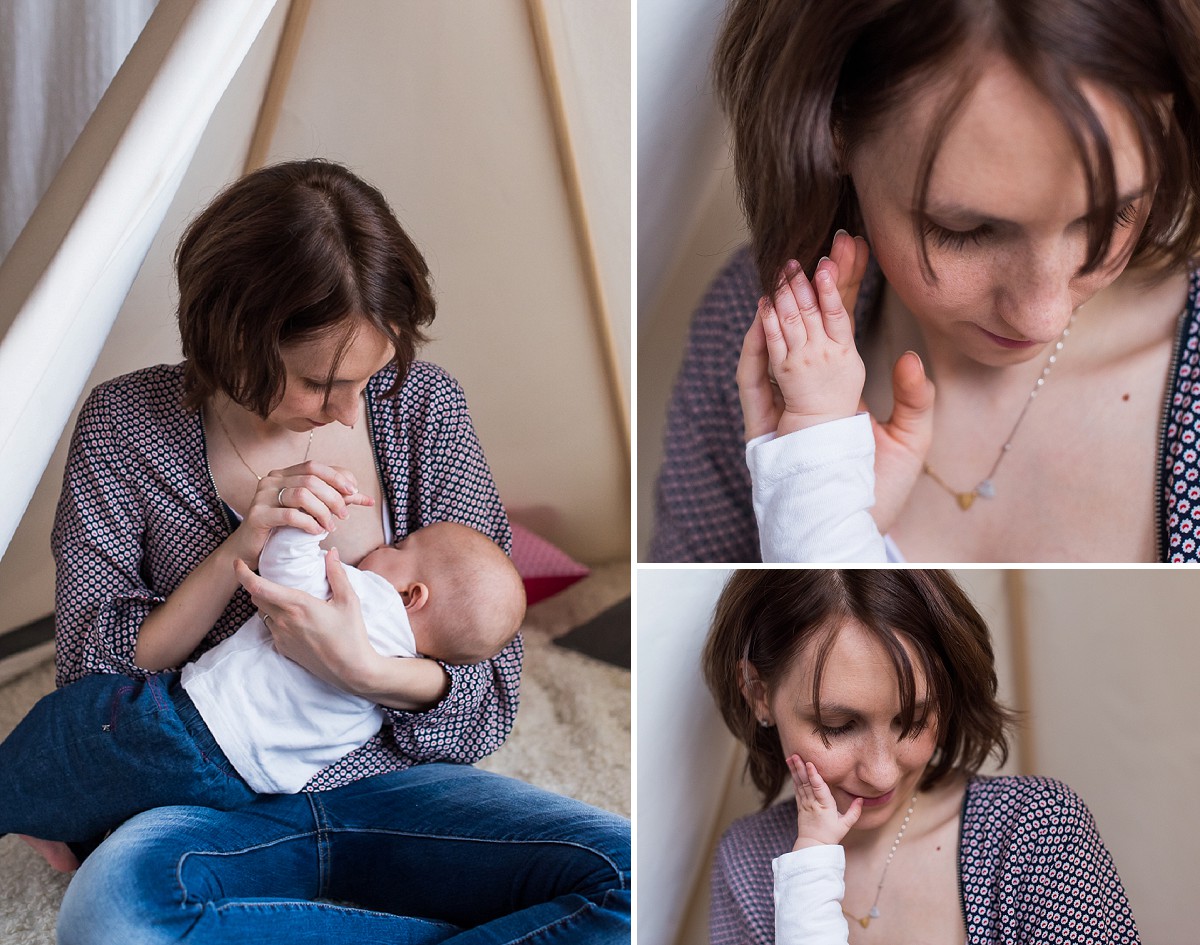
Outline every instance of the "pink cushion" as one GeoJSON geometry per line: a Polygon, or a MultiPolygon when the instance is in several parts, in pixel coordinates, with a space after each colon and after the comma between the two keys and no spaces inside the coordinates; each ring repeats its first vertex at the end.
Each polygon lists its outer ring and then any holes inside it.
{"type": "Polygon", "coordinates": [[[532,605],[561,591],[590,574],[589,569],[546,540],[516,523],[512,523],[513,541],[511,558],[523,580],[528,604],[532,605]]]}

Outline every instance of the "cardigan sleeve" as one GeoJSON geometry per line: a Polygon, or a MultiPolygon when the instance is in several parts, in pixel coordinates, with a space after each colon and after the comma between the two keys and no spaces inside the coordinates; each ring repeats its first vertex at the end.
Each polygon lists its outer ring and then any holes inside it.
{"type": "Polygon", "coordinates": [[[137,677],[148,675],[133,662],[139,627],[149,612],[165,599],[149,588],[142,569],[144,518],[136,487],[127,476],[126,449],[116,434],[103,386],[90,395],[83,406],[72,437],[52,534],[52,547],[56,564],[56,682],[60,686],[92,673],[121,673],[137,677]]]}
{"type": "Polygon", "coordinates": [[[726,831],[718,844],[711,875],[711,897],[709,919],[710,945],[772,945],[775,941],[774,882],[773,860],[787,852],[795,841],[794,805],[786,802],[734,822],[726,831]]]}
{"type": "MultiPolygon", "coordinates": [[[[408,533],[435,521],[454,521],[474,528],[495,540],[507,553],[511,550],[511,529],[468,411],[465,396],[457,382],[441,369],[423,362],[412,366],[411,398],[402,395],[400,424],[407,431],[409,481],[398,484],[397,493],[406,494],[407,516],[403,533],[408,533]]],[[[439,704],[420,713],[385,708],[397,750],[415,762],[447,761],[472,764],[499,748],[511,730],[517,711],[523,646],[519,635],[493,659],[470,665],[441,664],[451,679],[449,691],[439,704]]]]}
{"type": "Polygon", "coordinates": [[[751,498],[750,476],[746,467],[742,415],[735,376],[744,334],[753,322],[758,298],[757,280],[747,251],[737,253],[711,286],[693,318],[684,359],[669,404],[664,444],[664,458],[657,482],[654,525],[649,554],[651,562],[758,562],[759,544],[751,498]]]}
{"type": "Polygon", "coordinates": [[[1100,837],[1090,811],[1078,795],[1059,782],[1044,779],[1053,792],[1035,804],[1028,805],[1018,814],[999,881],[1006,887],[994,898],[998,913],[1000,940],[1015,943],[1107,943],[1113,945],[1141,942],[1122,884],[1111,856],[1100,837]]]}

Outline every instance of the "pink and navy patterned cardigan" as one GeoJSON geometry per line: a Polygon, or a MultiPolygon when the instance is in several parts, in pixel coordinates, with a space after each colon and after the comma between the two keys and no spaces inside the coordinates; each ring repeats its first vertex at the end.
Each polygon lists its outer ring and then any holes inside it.
{"type": "MultiPolygon", "coordinates": [[[[56,609],[57,679],[59,686],[93,673],[148,674],[132,662],[140,622],[235,528],[209,473],[201,416],[182,409],[182,365],[159,365],[100,384],[84,403],[71,443],[52,538],[57,567],[56,609]]],[[[456,521],[488,534],[508,552],[512,533],[469,417],[462,389],[444,370],[424,362],[415,362],[396,398],[384,399],[395,373],[388,368],[371,378],[365,394],[374,450],[396,540],[434,521],[456,521]]],[[[431,761],[474,762],[498,748],[510,731],[517,710],[522,644],[519,636],[493,660],[471,666],[446,666],[452,682],[446,698],[431,710],[419,713],[385,709],[389,724],[363,746],[317,774],[304,789],[325,790],[368,776],[431,761]]],[[[240,588],[194,656],[233,633],[255,611],[247,594],[240,588]]]]}
{"type": "MultiPolygon", "coordinates": [[[[761,289],[748,250],[737,252],[717,278],[693,318],[687,350],[669,408],[663,465],[657,488],[654,534],[648,560],[667,562],[758,562],[760,551],[742,435],[742,418],[736,383],[736,369],[744,334],[753,319],[761,289]]],[[[1158,560],[1166,562],[1200,562],[1200,269],[1192,269],[1187,307],[1178,329],[1162,415],[1155,501],[1158,560]]],[[[858,323],[863,325],[882,284],[879,271],[873,264],[860,293],[858,323]]]]}
{"type": "MultiPolygon", "coordinates": [[[[968,945],[1097,945],[1135,945],[1141,941],[1115,866],[1083,801],[1066,786],[1052,779],[1023,777],[975,778],[968,782],[961,818],[959,860],[960,896],[968,945]]],[[[792,849],[796,833],[795,805],[790,800],[735,822],[720,841],[712,876],[711,945],[770,945],[775,941],[772,859],[792,849]]]]}

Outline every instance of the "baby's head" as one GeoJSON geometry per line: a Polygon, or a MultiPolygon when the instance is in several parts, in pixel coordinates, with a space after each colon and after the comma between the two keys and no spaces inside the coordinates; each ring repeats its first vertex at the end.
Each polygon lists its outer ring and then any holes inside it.
{"type": "Polygon", "coordinates": [[[381,576],[399,591],[408,613],[418,652],[453,664],[473,663],[492,658],[512,640],[519,628],[525,612],[525,596],[521,578],[509,558],[491,539],[472,528],[452,522],[440,522],[415,531],[395,546],[383,546],[369,553],[358,566],[381,576]]]}

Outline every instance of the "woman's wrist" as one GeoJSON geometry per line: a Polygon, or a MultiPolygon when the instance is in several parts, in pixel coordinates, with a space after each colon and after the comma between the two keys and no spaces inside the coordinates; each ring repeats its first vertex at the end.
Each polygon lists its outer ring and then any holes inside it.
{"type": "Polygon", "coordinates": [[[347,682],[354,693],[381,706],[408,711],[422,711],[433,707],[448,695],[451,682],[450,676],[438,662],[427,658],[389,657],[376,654],[350,673],[347,682]]]}

